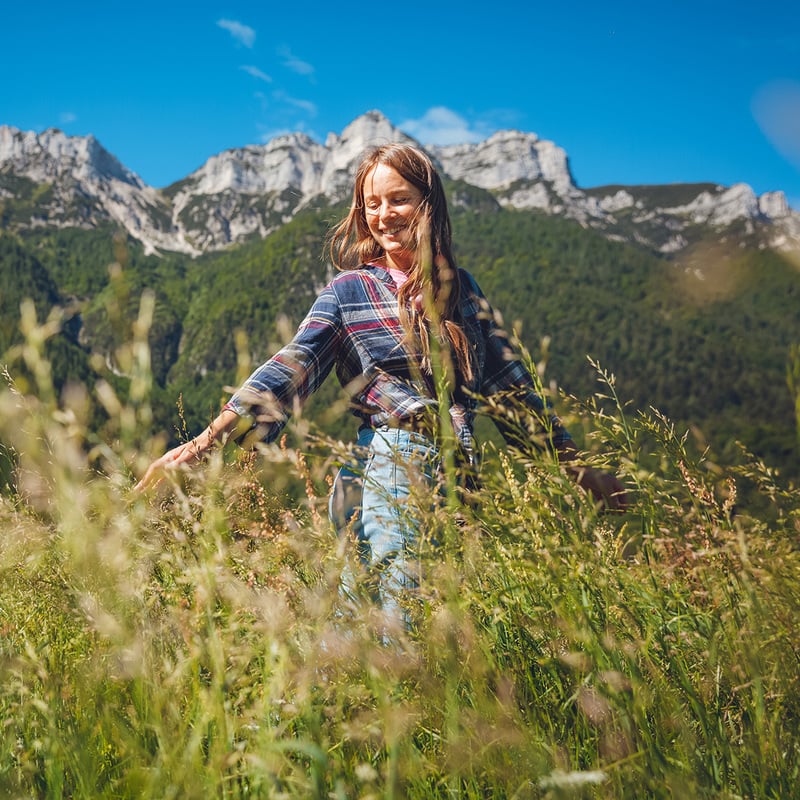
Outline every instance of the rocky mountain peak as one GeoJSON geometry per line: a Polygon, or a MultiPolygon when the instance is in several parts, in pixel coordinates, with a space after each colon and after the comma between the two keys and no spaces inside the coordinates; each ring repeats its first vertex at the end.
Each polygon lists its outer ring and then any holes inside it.
{"type": "Polygon", "coordinates": [[[258,194],[292,188],[305,192],[313,190],[313,182],[309,182],[308,177],[318,171],[323,157],[323,148],[302,132],[277,137],[264,145],[254,145],[228,150],[213,156],[198,169],[178,184],[179,190],[168,187],[167,194],[195,195],[193,194],[214,195],[229,191],[245,194],[258,194]]]}
{"type": "MultiPolygon", "coordinates": [[[[52,190],[46,205],[36,210],[29,221],[31,226],[46,224],[64,227],[98,225],[111,219],[143,242],[148,250],[159,249],[188,250],[164,221],[168,217],[163,200],[157,191],[145,183],[100,144],[94,136],[68,136],[58,129],[51,128],[41,133],[25,132],[9,126],[0,126],[0,172],[25,178],[37,184],[49,185],[52,190]]],[[[4,193],[0,184],[0,196],[4,193]]]]}
{"type": "Polygon", "coordinates": [[[575,186],[569,167],[566,152],[551,141],[543,141],[534,133],[526,133],[514,130],[504,130],[495,133],[484,141],[473,144],[461,144],[431,148],[448,175],[490,190],[505,189],[520,181],[546,181],[552,184],[559,194],[569,193],[575,186]]]}
{"type": "Polygon", "coordinates": [[[402,141],[416,143],[413,139],[396,127],[378,110],[371,110],[359,116],[346,126],[340,135],[330,132],[325,143],[326,148],[331,151],[346,151],[356,157],[368,147],[402,141]]]}
{"type": "Polygon", "coordinates": [[[97,183],[110,180],[120,181],[142,189],[145,185],[137,175],[125,167],[92,136],[72,137],[55,128],[48,129],[38,134],[31,131],[24,132],[6,125],[0,127],[0,168],[6,166],[36,182],[51,182],[69,177],[81,182],[86,181],[97,183]]]}
{"type": "Polygon", "coordinates": [[[762,194],[758,199],[759,211],[767,218],[773,220],[783,219],[791,215],[791,210],[789,206],[784,192],[780,191],[774,191],[762,194]]]}

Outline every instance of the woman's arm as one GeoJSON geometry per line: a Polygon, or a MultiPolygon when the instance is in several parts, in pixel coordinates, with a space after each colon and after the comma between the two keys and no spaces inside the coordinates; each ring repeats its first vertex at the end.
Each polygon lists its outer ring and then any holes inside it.
{"type": "Polygon", "coordinates": [[[151,464],[134,489],[140,491],[159,480],[165,470],[194,463],[216,442],[223,440],[240,426],[251,429],[245,440],[257,434],[259,439],[270,441],[276,437],[285,423],[295,399],[301,402],[322,383],[333,365],[339,343],[340,323],[339,304],[330,283],[320,294],[300,326],[293,340],[253,372],[220,413],[203,432],[191,440],[170,450],[151,464]]]}

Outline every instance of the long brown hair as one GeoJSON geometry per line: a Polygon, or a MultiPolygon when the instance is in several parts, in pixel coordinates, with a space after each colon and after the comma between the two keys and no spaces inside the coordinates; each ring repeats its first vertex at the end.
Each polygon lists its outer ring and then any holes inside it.
{"type": "Polygon", "coordinates": [[[473,376],[470,347],[463,330],[460,309],[460,286],[451,249],[452,234],[446,199],[440,176],[428,156],[417,148],[407,144],[396,143],[373,148],[363,156],[356,173],[351,206],[348,214],[332,231],[329,244],[330,259],[339,270],[355,269],[381,258],[385,253],[372,236],[366,220],[363,198],[366,178],[375,167],[382,164],[391,168],[421,192],[422,199],[412,224],[416,243],[414,260],[406,281],[398,292],[399,318],[405,332],[407,343],[421,352],[423,369],[431,372],[431,352],[430,329],[434,330],[440,342],[448,345],[462,378],[470,382],[473,376]]]}

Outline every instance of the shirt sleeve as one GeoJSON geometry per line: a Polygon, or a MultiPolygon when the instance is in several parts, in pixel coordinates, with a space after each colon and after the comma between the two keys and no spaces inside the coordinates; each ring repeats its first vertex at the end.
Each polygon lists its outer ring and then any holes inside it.
{"type": "Polygon", "coordinates": [[[550,401],[544,399],[538,391],[531,374],[521,359],[519,352],[513,347],[506,332],[502,327],[499,317],[493,310],[473,278],[469,276],[480,310],[479,314],[485,345],[485,361],[480,386],[480,394],[487,400],[485,408],[508,443],[522,446],[532,441],[528,421],[531,414],[535,422],[534,444],[556,451],[572,440],[570,434],[554,412],[550,401]],[[523,416],[518,412],[522,409],[529,413],[523,416]]]}
{"type": "Polygon", "coordinates": [[[293,408],[302,404],[324,381],[335,362],[342,330],[342,321],[340,307],[333,289],[329,284],[320,294],[300,326],[293,340],[253,372],[225,406],[240,416],[251,417],[257,438],[267,442],[273,441],[284,427],[293,408]]]}

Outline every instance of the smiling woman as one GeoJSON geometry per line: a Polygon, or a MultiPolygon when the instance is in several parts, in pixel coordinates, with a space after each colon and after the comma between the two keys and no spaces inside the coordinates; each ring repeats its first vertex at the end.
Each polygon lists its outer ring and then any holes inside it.
{"type": "MultiPolygon", "coordinates": [[[[625,505],[624,490],[615,477],[575,465],[576,451],[568,433],[536,391],[533,379],[515,353],[473,277],[455,266],[451,250],[451,226],[441,180],[427,155],[410,145],[390,144],[367,152],[357,170],[350,212],[331,234],[330,254],[341,272],[322,290],[292,341],[253,373],[201,435],[167,453],[150,466],[138,486],[140,490],[156,481],[163,469],[193,462],[211,445],[237,432],[247,441],[276,439],[293,407],[314,392],[333,368],[350,396],[351,410],[361,423],[353,459],[339,470],[330,502],[331,517],[339,530],[351,532],[374,599],[394,619],[403,619],[400,598],[418,581],[412,557],[419,539],[413,516],[406,506],[413,485],[425,485],[433,498],[442,442],[455,439],[467,460],[473,451],[473,421],[480,398],[492,398],[496,405],[531,416],[539,430],[535,437],[561,457],[580,484],[613,509],[625,505]],[[440,353],[444,369],[444,392],[434,365],[434,353],[440,353]],[[447,405],[450,431],[441,430],[442,403],[447,405]]],[[[507,425],[503,430],[508,439],[520,442],[520,428],[507,425]]]]}

